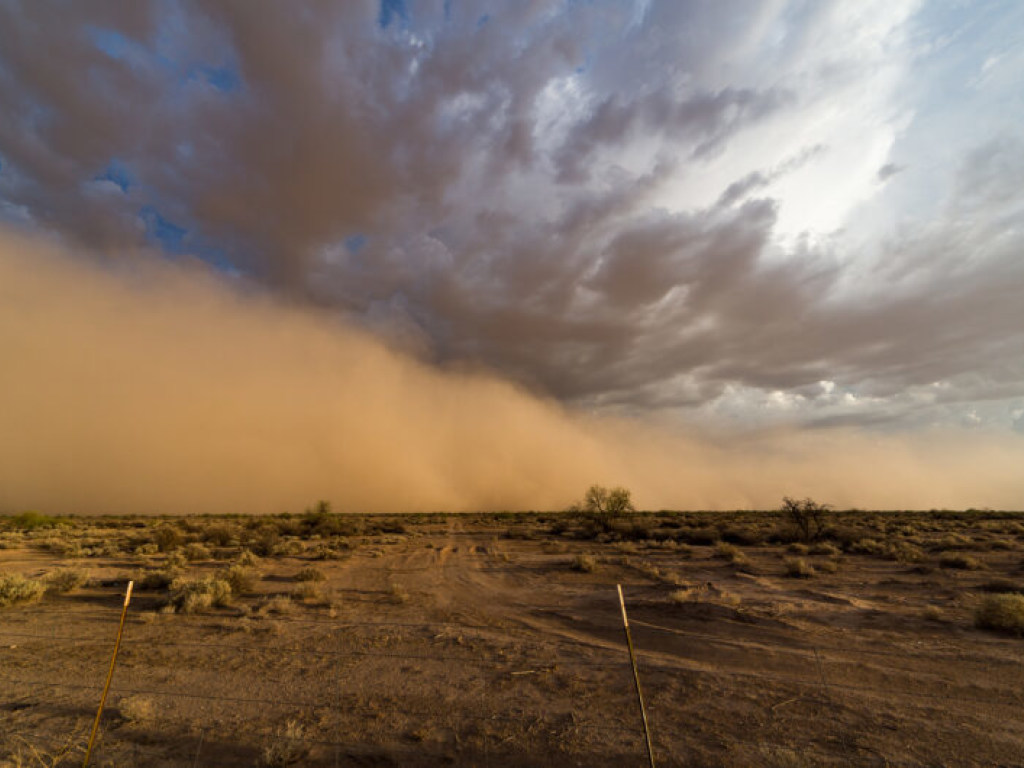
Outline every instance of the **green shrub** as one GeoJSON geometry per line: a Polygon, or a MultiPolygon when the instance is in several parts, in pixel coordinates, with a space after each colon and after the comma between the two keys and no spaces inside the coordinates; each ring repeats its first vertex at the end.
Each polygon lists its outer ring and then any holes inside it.
{"type": "Polygon", "coordinates": [[[975,625],[979,628],[993,630],[1024,637],[1024,595],[1016,594],[996,594],[987,596],[978,607],[975,614],[975,625]]]}
{"type": "Polygon", "coordinates": [[[46,590],[46,585],[40,580],[27,578],[17,574],[10,574],[0,573],[0,608],[23,602],[32,602],[40,599],[46,590]]]}

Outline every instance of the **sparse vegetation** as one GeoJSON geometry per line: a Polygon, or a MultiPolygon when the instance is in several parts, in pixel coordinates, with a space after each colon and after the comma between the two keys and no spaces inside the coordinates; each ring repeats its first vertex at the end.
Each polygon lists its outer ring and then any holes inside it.
{"type": "Polygon", "coordinates": [[[64,568],[52,572],[46,575],[45,580],[47,593],[63,594],[71,591],[85,584],[88,580],[88,576],[87,572],[73,568],[64,568]]]}
{"type": "Polygon", "coordinates": [[[940,558],[940,565],[945,568],[965,570],[977,570],[981,568],[981,564],[976,558],[960,554],[954,555],[945,555],[940,558]]]}
{"type": "Polygon", "coordinates": [[[175,579],[170,586],[169,605],[173,606],[175,610],[181,613],[193,613],[208,608],[229,605],[232,591],[231,586],[227,581],[213,577],[206,577],[196,580],[181,578],[175,579]]]}
{"type": "Polygon", "coordinates": [[[570,566],[572,570],[584,573],[590,573],[594,571],[596,567],[596,561],[591,555],[585,554],[578,554],[573,557],[570,566]]]}
{"type": "Polygon", "coordinates": [[[320,569],[313,567],[306,567],[299,571],[294,577],[296,581],[305,582],[320,582],[326,580],[326,574],[320,569]]]}
{"type": "Polygon", "coordinates": [[[0,573],[0,608],[7,607],[15,604],[33,602],[41,598],[46,590],[46,585],[42,580],[27,578],[17,574],[0,573]]]}

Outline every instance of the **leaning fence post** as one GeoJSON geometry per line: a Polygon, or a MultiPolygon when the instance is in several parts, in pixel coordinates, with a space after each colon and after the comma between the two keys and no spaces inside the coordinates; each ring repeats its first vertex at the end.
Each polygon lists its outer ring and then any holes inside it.
{"type": "Polygon", "coordinates": [[[127,586],[115,645],[108,673],[101,697],[93,726],[90,735],[82,768],[87,768],[98,730],[102,713],[112,680],[118,653],[122,638],[126,615],[131,596],[134,581],[129,581],[127,586]]]}
{"type": "Polygon", "coordinates": [[[636,694],[641,714],[647,752],[650,768],[655,768],[655,763],[647,716],[641,690],[637,666],[624,600],[621,584],[617,584],[618,594],[627,646],[630,658],[636,694]]]}

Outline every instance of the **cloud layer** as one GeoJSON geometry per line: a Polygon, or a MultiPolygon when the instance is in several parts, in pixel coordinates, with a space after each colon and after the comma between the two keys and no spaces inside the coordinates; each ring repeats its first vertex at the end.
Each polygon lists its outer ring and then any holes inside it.
{"type": "Polygon", "coordinates": [[[580,416],[491,376],[433,368],[387,348],[379,341],[323,312],[286,305],[252,286],[228,288],[203,265],[99,261],[0,231],[0,473],[0,512],[39,507],[50,511],[160,513],[296,511],[324,497],[343,510],[375,511],[564,508],[594,482],[627,485],[644,508],[775,507],[783,495],[809,494],[836,504],[878,507],[976,506],[1013,507],[1024,491],[1019,472],[1024,443],[1010,435],[974,434],[952,440],[940,431],[914,438],[865,434],[840,428],[803,432],[777,430],[724,437],[688,436],[640,422],[580,416]]]}
{"type": "MultiPolygon", "coordinates": [[[[490,371],[486,382],[560,423],[553,442],[575,456],[584,430],[590,458],[563,484],[542,472],[523,496],[501,490],[500,505],[561,503],[571,487],[619,472],[625,459],[561,408],[717,433],[758,428],[786,430],[785,442],[848,440],[958,433],[952,441],[1013,447],[1024,432],[1024,141],[1023,62],[1014,31],[1024,27],[1024,5],[1008,0],[966,6],[887,0],[848,3],[566,0],[295,3],[171,0],[78,3],[0,1],[0,224],[57,239],[74,258],[62,268],[37,267],[55,281],[47,297],[81,294],[70,273],[77,258],[87,284],[98,279],[94,264],[149,284],[178,274],[153,261],[207,266],[228,288],[257,294],[298,314],[238,307],[274,338],[269,317],[323,340],[325,318],[346,328],[344,367],[382,339],[431,391],[450,392],[443,370],[490,371]]],[[[225,404],[222,419],[252,413],[277,391],[215,374],[211,390],[229,380],[244,408],[207,392],[198,373],[222,353],[177,360],[192,373],[176,392],[225,404]]],[[[412,471],[432,479],[394,504],[476,506],[500,503],[431,467],[412,471]]],[[[774,503],[766,489],[728,474],[734,494],[709,479],[720,499],[666,485],[665,504],[774,503]]],[[[163,329],[145,346],[155,358],[187,352],[163,329]]],[[[282,368],[303,364],[286,356],[252,363],[272,383],[282,368]]],[[[296,428],[288,416],[270,431],[283,452],[296,428]]],[[[222,316],[204,323],[173,315],[197,339],[222,316]]],[[[287,389],[335,380],[312,375],[273,384],[287,389]]],[[[463,450],[481,438],[471,431],[450,436],[463,450]]],[[[141,348],[123,363],[147,370],[141,348]]],[[[129,281],[117,289],[135,314],[129,281]]],[[[723,442],[743,456],[750,443],[723,442]]],[[[370,486],[351,503],[370,504],[370,486]]],[[[643,466],[662,466],[645,450],[643,466]]],[[[419,402],[402,390],[394,402],[419,402]]]]}

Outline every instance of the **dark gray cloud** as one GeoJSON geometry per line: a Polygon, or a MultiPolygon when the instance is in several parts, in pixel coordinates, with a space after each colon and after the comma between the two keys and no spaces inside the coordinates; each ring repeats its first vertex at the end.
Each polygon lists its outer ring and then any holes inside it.
{"type": "MultiPolygon", "coordinates": [[[[1024,396],[1024,275],[1019,190],[1024,180],[1020,135],[1010,130],[979,140],[965,156],[938,215],[910,232],[887,236],[872,256],[838,236],[778,238],[785,189],[804,168],[844,155],[813,136],[778,149],[797,117],[811,124],[848,103],[862,77],[888,77],[871,41],[859,49],[844,36],[848,21],[823,4],[755,7],[747,3],[656,2],[631,8],[620,3],[411,3],[387,17],[375,3],[180,2],[0,4],[0,215],[106,252],[128,252],[146,243],[172,254],[195,254],[228,273],[239,271],[291,297],[332,307],[442,365],[482,364],[568,402],[641,408],[699,406],[737,387],[799,394],[823,380],[840,381],[863,398],[893,398],[909,388],[952,381],[944,397],[966,401],[997,391],[1002,399],[1024,396]]],[[[903,183],[903,160],[872,164],[867,180],[903,183]]],[[[896,402],[868,413],[819,414],[822,419],[870,419],[913,404],[896,402]]]]}

